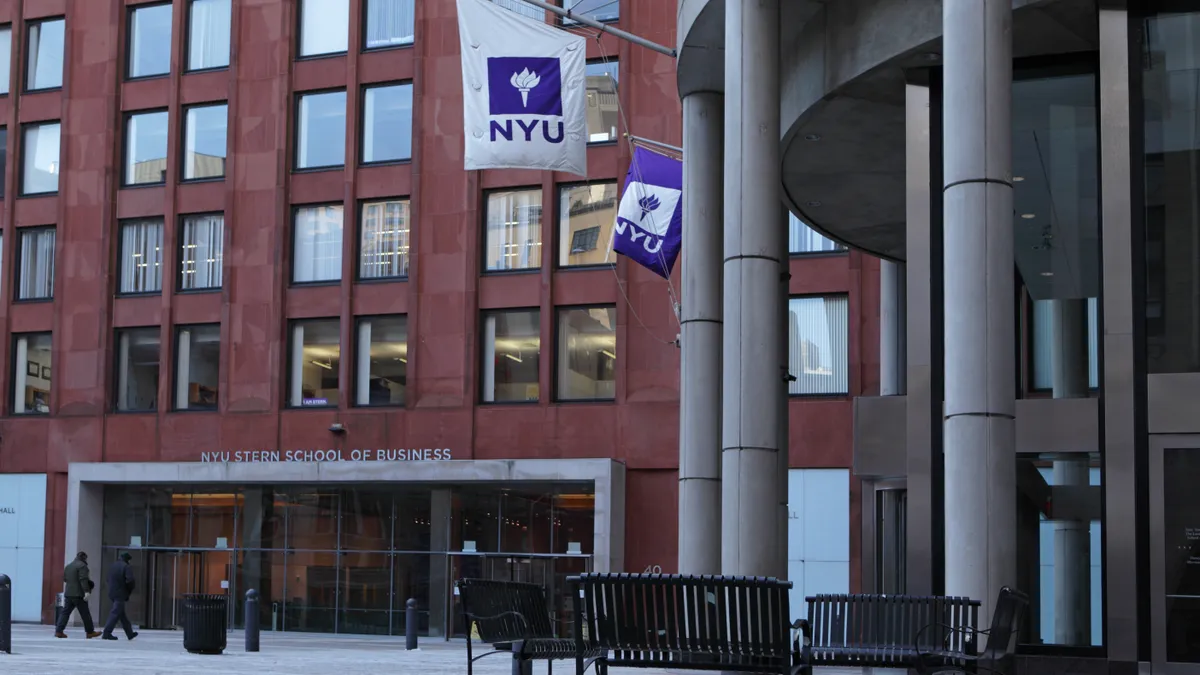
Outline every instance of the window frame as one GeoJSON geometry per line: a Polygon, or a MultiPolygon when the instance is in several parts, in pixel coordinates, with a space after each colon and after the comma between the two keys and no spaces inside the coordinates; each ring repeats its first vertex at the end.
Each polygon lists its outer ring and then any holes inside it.
{"type": "Polygon", "coordinates": [[[414,119],[416,105],[414,84],[412,79],[391,81],[375,82],[360,85],[358,108],[359,115],[357,140],[356,141],[358,166],[367,167],[411,164],[414,146],[416,145],[414,133],[415,119],[410,121],[409,137],[410,141],[410,149],[408,158],[369,161],[365,160],[366,150],[365,140],[366,132],[365,118],[366,114],[366,98],[368,90],[392,87],[407,86],[410,92],[410,98],[413,103],[413,115],[414,119]]]}
{"type": "MultiPolygon", "coordinates": [[[[367,47],[368,17],[369,13],[367,9],[371,0],[361,0],[362,10],[360,13],[360,35],[361,53],[370,53],[403,49],[411,49],[415,46],[417,30],[415,25],[413,41],[406,43],[373,47],[367,47]]],[[[416,7],[420,0],[411,0],[414,6],[414,14],[416,7]]],[[[414,24],[416,23],[414,15],[414,24]]]]}
{"type": "Polygon", "coordinates": [[[539,259],[536,267],[515,269],[487,270],[487,253],[488,243],[487,239],[489,210],[488,212],[489,197],[494,194],[508,192],[536,191],[541,192],[543,210],[541,228],[541,240],[539,244],[542,250],[543,259],[546,245],[545,209],[545,197],[543,185],[537,184],[485,189],[482,194],[482,203],[480,228],[481,236],[481,243],[479,255],[480,276],[500,276],[533,274],[541,271],[544,267],[542,258],[539,259]]]}
{"type": "MultiPolygon", "coordinates": [[[[542,318],[540,306],[524,306],[522,307],[510,307],[483,309],[479,311],[480,327],[476,330],[482,332],[482,326],[488,317],[502,314],[523,312],[524,313],[533,312],[537,313],[537,324],[539,329],[538,340],[538,354],[537,383],[539,390],[537,400],[499,401],[485,401],[484,379],[482,375],[484,367],[484,356],[486,345],[480,334],[478,362],[480,373],[478,388],[478,406],[535,406],[542,403],[542,393],[540,384],[541,372],[544,362],[542,358],[542,318]]],[[[555,310],[556,320],[558,315],[558,306],[555,310]]],[[[573,403],[577,400],[569,400],[573,403]]],[[[599,399],[605,401],[609,399],[599,399]]],[[[555,328],[557,333],[557,324],[555,328]]]]}
{"type": "MultiPolygon", "coordinates": [[[[305,7],[307,0],[296,0],[296,7],[295,46],[294,61],[314,60],[349,55],[351,25],[348,21],[346,28],[347,46],[345,50],[308,55],[302,55],[305,7]]],[[[361,0],[345,0],[349,9],[353,10],[352,1],[362,2],[361,0]]],[[[231,37],[231,50],[232,48],[232,35],[231,37]]]]}
{"type": "MultiPolygon", "coordinates": [[[[116,268],[116,286],[114,296],[120,298],[150,297],[163,294],[162,269],[166,265],[160,265],[159,291],[144,291],[122,292],[121,288],[123,280],[122,263],[124,251],[123,236],[124,228],[128,225],[136,223],[143,223],[150,220],[157,220],[162,228],[163,242],[165,246],[166,225],[164,216],[150,216],[144,217],[117,219],[117,236],[116,247],[117,251],[116,268]]],[[[162,260],[166,260],[165,255],[159,255],[162,260]]]]}
{"type": "MultiPolygon", "coordinates": [[[[30,192],[26,190],[25,162],[28,150],[26,140],[28,128],[43,127],[51,125],[59,125],[59,144],[58,165],[61,170],[62,142],[62,123],[61,119],[49,120],[21,123],[20,128],[20,142],[18,186],[18,198],[54,196],[59,194],[61,187],[61,180],[57,181],[59,183],[53,191],[30,192]]],[[[61,179],[61,171],[58,175],[61,179]]]]}
{"type": "Polygon", "coordinates": [[[22,48],[21,61],[22,80],[21,85],[23,93],[39,93],[61,91],[65,82],[68,63],[66,55],[67,42],[66,17],[65,14],[26,20],[21,43],[22,48]],[[64,28],[63,53],[63,71],[60,79],[64,82],[56,86],[40,88],[31,88],[29,80],[29,53],[30,45],[29,34],[32,27],[55,21],[62,21],[64,28]]]}
{"type": "MultiPolygon", "coordinates": [[[[356,200],[354,256],[354,283],[372,284],[381,283],[393,283],[399,281],[407,281],[410,276],[408,272],[402,275],[378,277],[362,277],[361,272],[361,266],[363,251],[363,234],[364,220],[363,213],[365,205],[372,203],[397,201],[396,202],[408,202],[408,237],[410,242],[409,246],[408,263],[406,270],[411,269],[413,247],[412,242],[412,219],[413,209],[411,196],[364,198],[356,200]]],[[[345,233],[344,217],[343,213],[343,237],[345,233]]]]}
{"type": "Polygon", "coordinates": [[[12,245],[17,246],[13,274],[13,304],[27,304],[50,303],[54,301],[54,277],[57,272],[57,254],[58,250],[56,225],[39,225],[35,226],[11,228],[17,236],[12,245]],[[25,251],[24,238],[25,232],[34,233],[48,230],[55,231],[55,240],[51,264],[53,268],[51,275],[51,295],[44,297],[20,298],[20,281],[22,262],[22,257],[25,251]]]}
{"type": "Polygon", "coordinates": [[[175,242],[176,255],[175,264],[176,271],[174,292],[178,294],[202,294],[220,292],[223,288],[225,277],[224,255],[225,256],[224,246],[226,242],[227,229],[225,225],[225,211],[205,211],[203,212],[183,213],[177,214],[177,226],[175,242]],[[207,217],[217,215],[222,215],[222,284],[218,286],[211,286],[199,288],[183,288],[183,267],[184,257],[183,253],[184,231],[187,219],[195,217],[207,217]]]}
{"type": "MultiPolygon", "coordinates": [[[[593,181],[580,181],[555,183],[556,193],[554,197],[555,239],[557,247],[554,253],[554,269],[563,271],[616,269],[616,258],[614,254],[612,262],[574,265],[564,265],[560,263],[561,253],[561,247],[569,245],[568,239],[562,229],[562,193],[567,190],[583,187],[588,187],[606,184],[612,184],[616,189],[616,199],[614,207],[614,213],[619,210],[621,194],[621,186],[617,178],[610,179],[606,178],[593,181]]],[[[589,307],[594,305],[584,305],[589,307]]]]}
{"type": "MultiPolygon", "coordinates": [[[[384,404],[360,404],[357,399],[358,379],[358,367],[360,357],[359,346],[361,327],[364,322],[380,319],[404,319],[406,354],[408,354],[407,347],[411,345],[409,330],[411,326],[408,313],[401,313],[397,314],[375,314],[357,315],[353,317],[354,323],[352,334],[354,349],[353,371],[350,375],[351,384],[354,390],[349,407],[356,408],[387,409],[407,409],[410,398],[408,394],[409,386],[407,381],[408,375],[408,360],[405,361],[406,377],[404,402],[399,404],[388,403],[384,404]]],[[[366,357],[369,361],[370,355],[369,348],[366,357]]]]}
{"type": "Polygon", "coordinates": [[[188,104],[180,106],[181,112],[178,131],[180,135],[178,168],[178,183],[183,184],[214,182],[221,182],[226,180],[228,174],[229,150],[229,104],[227,100],[188,104]],[[225,119],[226,146],[225,165],[222,175],[215,177],[187,178],[188,149],[187,145],[189,113],[195,109],[219,107],[224,106],[226,110],[225,119]]]}
{"type": "Polygon", "coordinates": [[[180,347],[180,334],[185,330],[209,327],[216,327],[218,335],[218,344],[220,348],[221,322],[175,324],[173,328],[173,365],[170,380],[172,387],[171,404],[170,413],[219,413],[222,399],[219,388],[223,364],[218,351],[218,381],[217,404],[214,408],[180,408],[179,403],[178,392],[179,386],[178,377],[181,354],[180,347]]]}
{"type": "MultiPolygon", "coordinates": [[[[838,248],[831,250],[809,251],[792,251],[789,243],[788,257],[807,259],[814,258],[831,257],[848,256],[850,251],[848,247],[826,236],[818,230],[814,228],[807,222],[796,217],[800,225],[810,230],[825,239],[834,243],[838,248]]],[[[789,213],[789,221],[795,215],[789,213]]],[[[786,222],[784,225],[790,227],[790,222],[786,222]]]]}
{"type": "MultiPolygon", "coordinates": [[[[17,380],[17,342],[21,339],[44,335],[50,336],[51,365],[53,378],[54,344],[53,331],[34,331],[32,332],[13,332],[10,336],[10,352],[9,365],[10,383],[9,390],[10,398],[8,408],[8,416],[20,418],[30,416],[36,417],[53,416],[54,379],[50,380],[51,386],[49,391],[51,412],[26,411],[17,413],[15,404],[17,396],[16,386],[17,380]]],[[[22,367],[27,367],[27,364],[21,364],[22,367]]]]}
{"type": "MultiPolygon", "coordinates": [[[[586,67],[592,65],[604,65],[613,64],[617,65],[618,77],[615,81],[617,89],[618,105],[620,102],[620,95],[621,93],[619,71],[620,73],[620,60],[615,56],[611,57],[600,57],[585,60],[585,90],[586,88],[586,67]]],[[[587,148],[598,147],[614,146],[619,143],[620,133],[616,137],[603,141],[597,141],[593,142],[589,140],[586,144],[587,148]]],[[[570,24],[572,26],[581,25],[583,24],[570,24]]],[[[618,119],[618,126],[622,121],[618,119]]]]}
{"type": "Polygon", "coordinates": [[[148,75],[135,76],[130,73],[133,69],[132,50],[134,39],[134,17],[137,11],[165,6],[171,8],[172,30],[174,26],[174,3],[169,0],[161,2],[150,2],[126,5],[126,11],[125,24],[123,82],[132,82],[168,78],[171,74],[171,66],[168,59],[167,72],[148,75]]]}
{"type": "MultiPolygon", "coordinates": [[[[346,86],[294,92],[292,109],[293,129],[291,135],[292,142],[290,167],[292,173],[312,173],[324,171],[344,170],[346,166],[345,157],[345,143],[344,136],[347,119],[347,111],[343,108],[343,155],[341,164],[306,167],[299,167],[301,130],[300,119],[301,104],[304,97],[309,96],[342,92],[344,96],[348,95],[346,86]]],[[[345,98],[347,104],[349,99],[345,98]]]]}
{"type": "MultiPolygon", "coordinates": [[[[0,152],[4,153],[0,161],[0,202],[7,196],[6,189],[6,182],[7,160],[9,155],[8,142],[8,124],[0,124],[0,134],[3,138],[0,141],[0,152]]],[[[60,127],[60,157],[61,155],[61,125],[60,127]]],[[[7,95],[0,95],[0,100],[7,95]]]]}
{"type": "Polygon", "coordinates": [[[344,203],[339,201],[296,204],[292,204],[287,236],[288,249],[287,286],[296,288],[330,286],[340,285],[344,279],[344,270],[345,262],[344,258],[345,240],[345,210],[344,203]],[[342,268],[339,272],[339,276],[336,280],[295,281],[296,253],[296,218],[299,212],[304,209],[319,209],[332,206],[342,206],[342,233],[341,250],[338,254],[343,256],[342,268]]]}
{"type": "MultiPolygon", "coordinates": [[[[344,397],[344,388],[339,371],[338,386],[339,403],[320,406],[314,405],[307,406],[301,405],[293,405],[291,401],[292,377],[292,364],[296,356],[296,345],[294,341],[294,327],[298,324],[309,324],[317,322],[332,322],[338,326],[339,336],[339,370],[342,362],[345,357],[345,351],[341,342],[341,317],[326,317],[290,318],[286,321],[287,341],[285,368],[285,374],[284,409],[289,410],[319,409],[324,410],[338,409],[344,397]]],[[[303,343],[299,348],[303,349],[303,343]]]]}
{"type": "MultiPolygon", "coordinates": [[[[847,345],[846,344],[847,391],[836,393],[794,393],[788,392],[789,400],[797,399],[840,400],[853,398],[856,394],[851,393],[852,385],[850,374],[851,357],[850,350],[850,343],[852,339],[852,332],[853,320],[850,303],[851,299],[849,291],[836,291],[824,293],[789,293],[787,297],[789,314],[792,299],[811,299],[818,298],[823,300],[831,298],[845,298],[847,310],[846,335],[847,345]]],[[[790,385],[790,378],[796,376],[791,371],[790,355],[785,353],[790,385]]]]}
{"type": "Polygon", "coordinates": [[[120,189],[133,189],[165,186],[169,179],[164,175],[163,180],[157,182],[131,183],[127,182],[127,171],[129,167],[130,133],[130,125],[135,116],[163,113],[167,115],[167,135],[166,142],[167,146],[164,153],[164,172],[170,169],[169,153],[170,149],[171,122],[168,108],[163,107],[150,109],[126,111],[122,113],[122,136],[120,170],[120,189]]]}
{"type": "MultiPolygon", "coordinates": [[[[8,61],[9,72],[11,73],[12,62],[13,32],[13,22],[11,20],[5,23],[0,23],[0,32],[6,29],[9,29],[10,42],[9,55],[8,53],[9,63],[8,61]]],[[[12,82],[10,77],[7,89],[0,93],[0,100],[8,97],[12,91],[12,82]]]]}
{"type": "Polygon", "coordinates": [[[186,7],[186,14],[183,19],[184,29],[183,42],[182,75],[197,73],[215,72],[225,70],[229,70],[234,42],[232,32],[233,2],[230,0],[230,22],[231,26],[230,37],[230,54],[227,54],[227,65],[194,69],[190,67],[190,58],[192,42],[192,8],[197,0],[187,0],[183,3],[186,7]]]}
{"type": "Polygon", "coordinates": [[[161,333],[161,326],[124,326],[112,328],[113,343],[111,372],[112,380],[111,386],[112,398],[112,403],[110,407],[112,414],[155,414],[159,413],[158,398],[158,386],[161,386],[162,373],[163,343],[161,333]],[[150,409],[123,410],[119,408],[120,395],[120,338],[123,332],[149,331],[151,329],[157,329],[159,337],[159,372],[157,380],[155,399],[155,406],[150,409]]]}
{"type": "MultiPolygon", "coordinates": [[[[612,399],[607,398],[567,399],[562,398],[559,373],[560,349],[563,336],[560,325],[560,317],[563,312],[572,310],[605,309],[611,308],[615,311],[619,305],[615,303],[608,303],[553,305],[553,357],[551,390],[552,396],[551,403],[558,405],[582,404],[616,404],[619,397],[619,387],[620,381],[619,372],[614,367],[614,395],[612,399]]],[[[614,326],[613,333],[615,342],[619,342],[619,336],[614,313],[614,326]]],[[[621,352],[618,343],[617,348],[618,359],[621,352]]],[[[539,403],[541,397],[539,392],[539,403]]]]}

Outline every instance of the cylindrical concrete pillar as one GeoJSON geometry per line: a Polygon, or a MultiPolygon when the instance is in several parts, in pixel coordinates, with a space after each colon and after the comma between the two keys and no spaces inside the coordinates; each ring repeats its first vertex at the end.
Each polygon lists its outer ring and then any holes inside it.
{"type": "Polygon", "coordinates": [[[722,309],[722,189],[724,102],[721,93],[693,93],[683,99],[684,156],[683,239],[688,244],[682,256],[680,438],[678,571],[682,574],[719,574],[721,569],[721,473],[722,309]]]}
{"type": "Polygon", "coordinates": [[[945,593],[954,596],[967,596],[982,601],[982,617],[990,617],[1000,587],[1016,583],[1015,358],[1011,100],[1012,92],[1012,9],[1010,0],[957,0],[943,5],[944,91],[943,117],[944,173],[944,311],[945,391],[944,451],[945,473],[945,593]]]}
{"type": "Polygon", "coordinates": [[[905,394],[907,369],[906,360],[906,330],[907,324],[905,311],[906,299],[906,272],[904,264],[882,259],[880,273],[880,393],[884,396],[905,394]]]}
{"type": "Polygon", "coordinates": [[[724,284],[722,467],[722,574],[773,576],[786,558],[786,543],[778,537],[780,444],[780,379],[787,362],[778,333],[784,330],[781,264],[787,257],[785,224],[780,222],[780,179],[779,0],[732,0],[726,4],[725,82],[724,284]]]}

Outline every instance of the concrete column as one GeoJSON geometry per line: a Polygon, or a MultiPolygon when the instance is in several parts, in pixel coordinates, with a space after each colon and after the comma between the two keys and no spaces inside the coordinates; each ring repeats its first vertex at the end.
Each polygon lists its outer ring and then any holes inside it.
{"type": "Polygon", "coordinates": [[[944,300],[945,416],[944,427],[945,497],[945,594],[970,597],[983,602],[981,617],[989,619],[1000,587],[1016,584],[1015,356],[1011,108],[1012,72],[1011,0],[960,0],[943,6],[944,86],[944,300]]]}
{"type": "Polygon", "coordinates": [[[725,64],[726,80],[725,117],[724,284],[722,466],[722,574],[772,575],[786,565],[786,541],[779,540],[780,432],[780,381],[787,369],[779,333],[784,330],[781,265],[787,258],[786,227],[780,221],[780,177],[779,0],[737,0],[727,3],[725,64]]]}
{"type": "Polygon", "coordinates": [[[431,494],[430,577],[429,594],[429,636],[434,637],[447,635],[446,631],[452,581],[449,577],[449,557],[447,553],[451,543],[452,493],[450,489],[442,488],[434,488],[431,494]]]}
{"type": "Polygon", "coordinates": [[[682,262],[680,447],[678,572],[684,574],[719,574],[721,562],[721,531],[715,526],[721,518],[721,486],[722,238],[722,189],[724,97],[718,93],[703,92],[689,95],[683,99],[684,153],[683,239],[688,243],[682,262]]]}
{"type": "Polygon", "coordinates": [[[906,358],[906,270],[904,264],[885,260],[881,260],[880,349],[880,394],[884,396],[905,394],[907,369],[906,358]]]}
{"type": "MultiPolygon", "coordinates": [[[[1091,645],[1090,523],[1086,518],[1061,519],[1055,516],[1054,535],[1054,640],[1057,645],[1091,645]]],[[[1087,301],[1083,299],[1061,299],[1053,301],[1053,341],[1052,345],[1053,391],[1054,398],[1079,398],[1089,396],[1089,369],[1087,328],[1087,301]]],[[[1053,470],[1053,485],[1066,494],[1077,495],[1085,492],[1089,484],[1090,471],[1087,457],[1055,460],[1053,470]]]]}

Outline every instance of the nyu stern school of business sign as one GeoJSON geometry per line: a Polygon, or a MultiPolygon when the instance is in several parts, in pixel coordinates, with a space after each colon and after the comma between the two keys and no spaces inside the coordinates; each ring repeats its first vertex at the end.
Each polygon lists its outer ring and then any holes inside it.
{"type": "Polygon", "coordinates": [[[284,451],[274,450],[234,450],[207,452],[201,452],[201,462],[207,463],[226,462],[318,462],[343,461],[373,461],[396,462],[431,461],[447,461],[453,459],[451,450],[447,448],[405,449],[352,449],[346,450],[335,448],[331,449],[293,449],[284,451]]]}

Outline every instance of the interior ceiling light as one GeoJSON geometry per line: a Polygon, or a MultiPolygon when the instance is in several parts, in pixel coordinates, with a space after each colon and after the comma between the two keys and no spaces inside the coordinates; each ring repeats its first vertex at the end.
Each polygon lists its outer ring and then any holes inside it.
{"type": "Polygon", "coordinates": [[[1036,215],[1032,213],[1023,213],[1025,214],[1021,214],[1021,218],[1028,220],[1033,219],[1037,216],[1036,215]]]}
{"type": "Polygon", "coordinates": [[[1050,277],[1054,276],[1054,272],[1047,271],[1041,273],[1041,276],[1046,277],[1050,277]]]}
{"type": "Polygon", "coordinates": [[[1025,179],[1021,176],[1014,176],[1013,178],[1013,182],[1023,182],[1025,179]]]}

